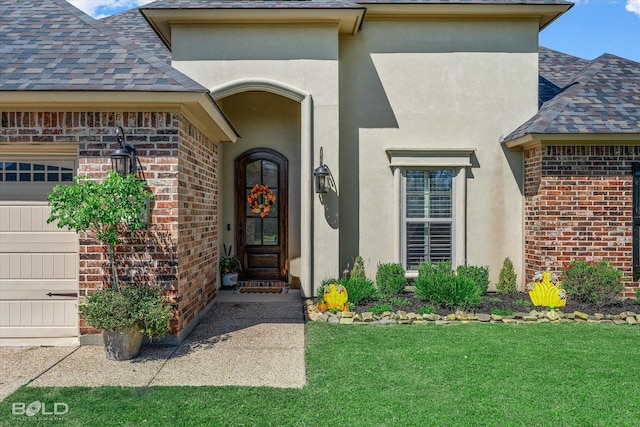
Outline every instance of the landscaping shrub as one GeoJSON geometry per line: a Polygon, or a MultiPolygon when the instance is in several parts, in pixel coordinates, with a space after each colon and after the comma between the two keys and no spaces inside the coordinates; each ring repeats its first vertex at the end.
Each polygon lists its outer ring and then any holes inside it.
{"type": "Polygon", "coordinates": [[[447,263],[437,263],[435,264],[424,264],[419,267],[418,276],[415,281],[416,293],[418,297],[431,303],[452,309],[454,308],[465,309],[481,305],[481,289],[477,286],[475,282],[467,277],[456,275],[447,263]]]}
{"type": "Polygon", "coordinates": [[[515,273],[513,264],[509,257],[506,257],[503,263],[503,266],[500,272],[498,281],[496,285],[496,289],[498,293],[507,294],[514,294],[518,292],[517,287],[517,274],[515,273]]]}
{"type": "Polygon", "coordinates": [[[376,288],[374,282],[366,277],[362,276],[355,276],[351,275],[350,277],[339,281],[346,289],[348,294],[348,301],[355,305],[373,299],[376,293],[376,288]]]}
{"type": "Polygon", "coordinates": [[[404,291],[406,284],[405,271],[401,264],[397,263],[390,263],[386,264],[378,264],[378,267],[376,277],[376,283],[379,294],[384,298],[393,296],[399,294],[404,291]]]}
{"type": "Polygon", "coordinates": [[[622,291],[624,287],[621,273],[605,259],[598,262],[591,262],[574,260],[565,265],[562,274],[562,285],[570,297],[578,301],[592,303],[596,305],[600,305],[612,302],[616,295],[622,291]]]}
{"type": "Polygon", "coordinates": [[[354,265],[350,273],[350,278],[353,278],[366,277],[365,271],[364,264],[363,260],[361,256],[357,256],[355,260],[354,265]]]}
{"type": "Polygon", "coordinates": [[[465,277],[472,280],[476,285],[479,289],[481,296],[487,292],[490,282],[489,281],[489,268],[485,266],[464,266],[462,265],[457,267],[457,275],[460,277],[465,277]]]}

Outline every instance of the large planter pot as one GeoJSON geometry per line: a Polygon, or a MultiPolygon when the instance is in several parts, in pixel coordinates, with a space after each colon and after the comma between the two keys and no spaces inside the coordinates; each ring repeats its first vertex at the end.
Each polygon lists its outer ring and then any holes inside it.
{"type": "Polygon", "coordinates": [[[102,335],[103,335],[105,354],[107,359],[120,361],[125,360],[129,360],[133,358],[139,353],[143,339],[143,335],[136,326],[128,329],[112,330],[103,330],[102,335]]]}
{"type": "Polygon", "coordinates": [[[222,276],[222,285],[225,286],[236,286],[238,281],[238,273],[227,273],[222,276]]]}

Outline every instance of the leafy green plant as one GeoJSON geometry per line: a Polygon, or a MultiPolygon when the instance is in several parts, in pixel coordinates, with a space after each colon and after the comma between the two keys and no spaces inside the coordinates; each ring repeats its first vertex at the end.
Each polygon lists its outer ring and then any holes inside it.
{"type": "Polygon", "coordinates": [[[487,302],[494,303],[500,303],[502,300],[500,298],[494,297],[486,297],[487,302]]]}
{"type": "Polygon", "coordinates": [[[354,265],[350,273],[350,278],[357,278],[366,277],[365,271],[364,262],[361,256],[359,254],[354,261],[354,265]]]}
{"type": "Polygon", "coordinates": [[[509,316],[514,314],[515,313],[511,310],[507,309],[502,309],[495,307],[491,310],[491,314],[493,314],[503,316],[509,316]]]}
{"type": "Polygon", "coordinates": [[[640,288],[637,288],[635,292],[635,299],[634,303],[636,304],[640,304],[640,288]]]}
{"type": "Polygon", "coordinates": [[[457,267],[457,273],[458,277],[465,277],[473,281],[474,283],[479,289],[481,295],[485,294],[487,291],[490,283],[489,278],[489,268],[485,266],[464,266],[462,265],[457,267]]]}
{"type": "Polygon", "coordinates": [[[403,292],[406,285],[405,271],[401,264],[397,263],[389,263],[387,264],[378,264],[378,267],[376,277],[376,283],[378,291],[383,298],[394,296],[403,292]]]}
{"type": "Polygon", "coordinates": [[[516,304],[526,308],[526,307],[530,307],[531,303],[531,301],[524,299],[516,299],[515,301],[514,299],[514,304],[516,304]]]}
{"type": "Polygon", "coordinates": [[[416,295],[420,298],[429,302],[448,308],[452,308],[465,309],[477,306],[481,304],[481,291],[474,281],[466,277],[456,275],[451,269],[448,264],[441,263],[437,264],[424,264],[419,267],[418,276],[415,281],[416,291],[416,295]]]}
{"type": "Polygon", "coordinates": [[[615,296],[624,289],[622,274],[606,260],[595,262],[578,260],[574,260],[565,265],[562,274],[562,285],[570,297],[578,301],[592,303],[596,305],[600,305],[612,302],[615,296]]]}
{"type": "Polygon", "coordinates": [[[374,282],[366,277],[357,275],[355,276],[352,275],[348,278],[342,279],[338,282],[346,288],[349,302],[355,305],[373,299],[376,293],[376,288],[374,282]]]}
{"type": "Polygon", "coordinates": [[[410,306],[412,302],[405,298],[397,297],[398,296],[394,297],[391,297],[386,300],[389,303],[393,306],[400,307],[410,306]]]}
{"type": "Polygon", "coordinates": [[[380,303],[382,304],[377,304],[368,309],[367,311],[376,314],[380,314],[384,312],[389,311],[389,312],[393,311],[393,307],[390,304],[386,303],[380,303]]]}
{"type": "Polygon", "coordinates": [[[56,185],[48,196],[48,203],[51,208],[51,214],[46,223],[57,221],[58,228],[67,227],[77,233],[87,232],[106,246],[111,266],[113,287],[117,290],[119,286],[118,272],[115,260],[116,249],[121,243],[121,238],[125,233],[141,229],[147,226],[142,220],[142,216],[146,208],[146,200],[153,198],[152,194],[146,190],[144,182],[137,179],[133,174],[123,178],[114,171],[110,171],[106,179],[102,182],[93,181],[87,177],[77,177],[74,185],[56,185]]]}
{"type": "Polygon", "coordinates": [[[497,292],[504,294],[514,294],[518,292],[517,287],[517,275],[515,272],[513,264],[509,257],[504,260],[502,269],[501,269],[496,287],[497,292]]]}
{"type": "Polygon", "coordinates": [[[239,257],[236,255],[231,255],[232,251],[232,246],[230,246],[228,252],[226,246],[227,245],[223,245],[224,250],[224,254],[220,258],[219,265],[220,273],[223,275],[229,273],[237,273],[243,270],[242,269],[239,257]]]}
{"type": "Polygon", "coordinates": [[[82,313],[87,322],[92,326],[100,329],[115,330],[126,329],[135,325],[142,333],[150,337],[163,335],[170,330],[169,322],[172,315],[172,308],[164,302],[161,290],[147,286],[121,286],[118,290],[114,288],[106,288],[95,291],[89,295],[86,302],[80,305],[82,313]]]}
{"type": "Polygon", "coordinates": [[[417,311],[417,313],[422,315],[425,314],[434,314],[436,311],[434,307],[428,305],[426,306],[420,307],[417,311]]]}

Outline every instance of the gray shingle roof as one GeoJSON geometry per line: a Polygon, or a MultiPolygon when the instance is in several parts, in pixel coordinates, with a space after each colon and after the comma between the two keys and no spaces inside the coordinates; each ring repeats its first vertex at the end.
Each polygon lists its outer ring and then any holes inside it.
{"type": "Polygon", "coordinates": [[[31,90],[49,90],[160,91],[209,92],[205,88],[169,66],[152,52],[147,52],[138,45],[112,31],[109,27],[95,20],[72,6],[64,0],[22,0],[17,2],[7,1],[0,2],[0,90],[10,91],[31,90]]]}
{"type": "Polygon", "coordinates": [[[576,77],[578,73],[588,65],[590,61],[553,50],[543,47],[539,47],[539,108],[545,102],[547,102],[555,96],[576,77]]]}
{"type": "MultiPolygon", "coordinates": [[[[504,139],[504,143],[529,134],[596,134],[619,133],[640,133],[640,63],[609,54],[605,54],[590,62],[552,98],[544,103],[537,114],[504,139]]],[[[557,73],[556,82],[562,83],[567,76],[562,76],[561,69],[562,65],[543,64],[541,68],[550,72],[550,79],[557,73]]],[[[569,68],[573,71],[577,70],[584,60],[578,60],[569,68]]]]}
{"type": "Polygon", "coordinates": [[[171,52],[164,44],[156,32],[151,27],[138,9],[130,9],[130,10],[103,18],[99,21],[109,27],[115,32],[135,43],[141,49],[147,53],[155,56],[158,61],[163,61],[170,65],[171,61],[171,52]]]}

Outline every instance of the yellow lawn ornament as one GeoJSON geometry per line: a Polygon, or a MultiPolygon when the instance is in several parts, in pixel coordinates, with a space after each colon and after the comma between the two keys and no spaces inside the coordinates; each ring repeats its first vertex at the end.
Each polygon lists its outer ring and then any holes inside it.
{"type": "Polygon", "coordinates": [[[327,305],[328,310],[336,309],[340,310],[345,311],[345,306],[348,312],[348,295],[347,291],[345,287],[341,285],[336,283],[332,283],[326,287],[323,296],[325,301],[327,305]]]}
{"type": "Polygon", "coordinates": [[[552,276],[550,272],[543,272],[542,274],[538,273],[534,276],[534,282],[529,283],[526,285],[526,289],[534,306],[541,306],[557,308],[565,306],[567,295],[565,290],[560,287],[560,283],[554,275],[552,276]]]}

